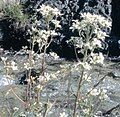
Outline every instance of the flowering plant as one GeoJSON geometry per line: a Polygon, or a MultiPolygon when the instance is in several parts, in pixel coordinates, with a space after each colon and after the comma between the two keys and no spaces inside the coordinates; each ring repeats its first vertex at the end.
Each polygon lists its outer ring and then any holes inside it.
{"type": "Polygon", "coordinates": [[[25,54],[23,61],[18,65],[18,61],[15,61],[17,56],[20,52],[17,53],[13,56],[14,60],[9,59],[6,57],[1,57],[4,67],[7,78],[17,77],[15,71],[25,71],[23,78],[25,77],[26,85],[24,85],[25,90],[23,94],[24,94],[24,99],[20,98],[14,91],[13,87],[9,90],[12,91],[15,96],[23,105],[24,108],[22,112],[18,107],[15,107],[10,115],[16,115],[17,112],[21,116],[39,117],[54,116],[52,115],[55,111],[56,116],[65,117],[71,116],[74,117],[92,117],[96,114],[97,110],[95,107],[96,102],[100,102],[108,98],[106,89],[97,86],[103,81],[106,76],[101,79],[97,83],[93,85],[92,80],[93,80],[92,75],[94,65],[99,64],[104,65],[104,58],[103,54],[99,52],[95,54],[95,49],[99,47],[99,48],[103,47],[101,41],[104,41],[106,35],[108,34],[104,31],[111,28],[111,22],[103,17],[99,15],[94,14],[86,13],[81,14],[81,19],[77,20],[73,20],[73,25],[69,28],[79,33],[72,37],[69,42],[74,44],[77,49],[78,47],[83,56],[81,59],[77,57],[78,52],[76,55],[77,61],[74,62],[64,61],[61,63],[57,63],[60,59],[58,55],[53,52],[47,53],[47,49],[53,40],[53,37],[60,34],[56,30],[57,28],[61,28],[60,21],[56,18],[60,15],[62,15],[58,9],[53,8],[49,5],[42,5],[35,11],[41,13],[42,17],[42,20],[35,18],[37,19],[33,22],[31,30],[27,30],[32,36],[31,41],[30,39],[31,44],[31,48],[29,50],[24,46],[22,50],[25,54]],[[38,44],[40,54],[34,52],[34,47],[37,42],[38,44]],[[54,24],[54,28],[50,26],[50,22],[54,24]],[[75,89],[72,89],[74,85],[73,82],[76,82],[75,89]],[[58,108],[58,115],[56,112],[58,108]],[[75,78],[72,77],[75,76],[75,78]]]}
{"type": "MultiPolygon", "coordinates": [[[[77,54],[76,52],[76,56],[78,59],[78,63],[74,65],[73,69],[81,70],[81,74],[78,81],[78,88],[76,93],[76,97],[74,110],[73,117],[76,117],[78,106],[79,104],[77,103],[82,103],[83,106],[80,107],[84,110],[84,105],[85,106],[83,103],[85,101],[82,101],[79,96],[83,94],[81,94],[82,90],[82,87],[87,86],[87,85],[90,86],[90,73],[89,73],[92,69],[94,64],[102,64],[103,66],[104,58],[103,54],[99,52],[97,53],[95,53],[95,49],[100,48],[102,48],[102,41],[104,41],[105,37],[108,36],[105,30],[108,29],[110,30],[111,28],[111,22],[105,18],[99,15],[88,13],[82,13],[81,15],[81,19],[79,20],[73,20],[73,24],[72,27],[69,28],[73,30],[73,31],[77,30],[78,32],[78,36],[72,37],[70,41],[71,42],[75,45],[75,47],[79,48],[80,50],[79,52],[83,54],[84,56],[82,60],[79,59],[77,54]]],[[[95,86],[88,94],[91,94],[91,96],[87,96],[86,100],[91,103],[93,103],[92,100],[94,98],[90,98],[93,96],[93,97],[101,94],[101,89],[97,90],[95,86]]],[[[82,112],[86,114],[84,115],[87,116],[92,116],[94,115],[92,111],[92,108],[90,111],[91,105],[88,106],[89,107],[85,109],[85,111],[82,112]]],[[[85,100],[85,98],[83,95],[83,100],[85,100]]]]}

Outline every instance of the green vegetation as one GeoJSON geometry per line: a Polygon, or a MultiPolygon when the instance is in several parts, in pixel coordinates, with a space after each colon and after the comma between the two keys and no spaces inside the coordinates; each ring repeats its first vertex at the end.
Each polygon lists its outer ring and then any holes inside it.
{"type": "Polygon", "coordinates": [[[14,20],[19,22],[23,22],[27,21],[28,17],[28,15],[26,14],[24,14],[23,10],[23,6],[20,2],[16,3],[10,3],[12,4],[9,3],[1,2],[1,7],[0,5],[1,12],[5,15],[3,16],[11,19],[15,19],[14,20]]]}

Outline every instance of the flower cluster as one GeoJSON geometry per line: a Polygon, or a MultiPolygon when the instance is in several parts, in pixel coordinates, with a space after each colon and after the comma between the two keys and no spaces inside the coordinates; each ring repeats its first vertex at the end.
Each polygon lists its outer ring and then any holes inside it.
{"type": "Polygon", "coordinates": [[[53,60],[58,60],[59,58],[59,57],[56,53],[52,52],[48,53],[51,54],[49,55],[55,59],[53,60]]]}
{"type": "Polygon", "coordinates": [[[93,14],[89,13],[83,13],[82,15],[81,13],[82,21],[77,20],[73,20],[73,27],[72,25],[71,29],[79,29],[80,30],[86,28],[86,26],[89,26],[87,25],[94,27],[95,27],[94,30],[97,29],[108,27],[109,29],[111,26],[111,21],[100,15],[93,14]]]}
{"type": "Polygon", "coordinates": [[[100,89],[93,89],[90,93],[92,96],[96,96],[100,94],[100,89]]]}
{"type": "MultiPolygon", "coordinates": [[[[107,36],[107,32],[103,31],[107,28],[111,29],[111,21],[110,21],[104,17],[99,15],[88,13],[82,13],[81,15],[82,19],[80,20],[73,20],[73,24],[72,27],[69,28],[73,30],[73,31],[77,29],[79,33],[79,36],[73,37],[72,36],[71,40],[77,48],[80,48],[80,52],[84,54],[86,50],[87,51],[90,50],[91,52],[87,59],[86,60],[90,60],[89,62],[93,64],[99,64],[97,63],[103,64],[104,58],[102,54],[103,53],[99,53],[95,54],[94,51],[97,48],[102,48],[102,42],[100,41],[104,41],[105,37],[107,36]]],[[[85,61],[87,62],[89,61],[85,61]]]]}
{"type": "Polygon", "coordinates": [[[91,59],[90,57],[91,61],[89,61],[93,64],[103,64],[104,62],[104,57],[102,53],[91,53],[91,59]]]}
{"type": "Polygon", "coordinates": [[[49,5],[43,5],[45,4],[41,5],[39,9],[37,9],[37,12],[40,12],[42,15],[43,16],[42,19],[40,19],[36,18],[36,20],[33,24],[32,29],[31,27],[31,31],[28,32],[32,35],[32,37],[34,44],[37,43],[38,43],[39,47],[40,52],[43,48],[44,47],[48,47],[49,45],[52,41],[54,36],[58,35],[59,34],[58,31],[56,33],[56,29],[62,28],[61,27],[60,22],[61,21],[57,20],[58,15],[61,15],[60,11],[56,8],[53,8],[49,5]],[[54,25],[51,25],[52,24],[54,25]]]}
{"type": "Polygon", "coordinates": [[[84,20],[86,23],[90,23],[95,26],[99,24],[100,26],[105,27],[111,27],[111,22],[107,19],[104,17],[100,15],[94,14],[92,14],[88,12],[89,13],[82,13],[81,16],[84,20]]]}
{"type": "Polygon", "coordinates": [[[80,61],[78,62],[74,64],[73,63],[72,71],[76,71],[77,70],[78,71],[82,69],[86,70],[87,71],[91,70],[92,66],[87,62],[82,62],[80,61]]]}
{"type": "Polygon", "coordinates": [[[88,13],[85,13],[81,14],[82,19],[81,21],[77,20],[73,20],[73,24],[71,28],[70,26],[70,29],[78,29],[79,33],[80,36],[84,36],[85,39],[88,35],[90,38],[93,37],[93,33],[95,38],[96,37],[98,39],[104,39],[105,37],[106,35],[107,37],[107,32],[103,31],[104,30],[107,28],[111,29],[111,21],[110,21],[104,17],[99,15],[88,13]]]}
{"type": "Polygon", "coordinates": [[[59,10],[56,8],[52,8],[52,7],[48,5],[44,5],[44,4],[39,8],[41,9],[37,9],[38,13],[40,11],[42,15],[46,17],[50,15],[55,15],[56,16],[61,14],[59,10]]]}
{"type": "Polygon", "coordinates": [[[6,57],[1,57],[2,60],[4,64],[4,68],[5,67],[9,69],[12,69],[14,71],[18,70],[17,63],[16,65],[15,61],[6,61],[9,59],[6,57]]]}
{"type": "Polygon", "coordinates": [[[108,95],[107,94],[107,90],[103,88],[100,89],[99,87],[99,89],[95,88],[90,91],[90,95],[94,96],[98,96],[99,94],[99,99],[101,100],[105,100],[109,99],[108,95]]]}
{"type": "Polygon", "coordinates": [[[54,24],[55,24],[56,29],[57,28],[61,28],[60,21],[54,19],[50,21],[54,24]]]}
{"type": "Polygon", "coordinates": [[[38,33],[40,38],[38,38],[37,37],[36,42],[41,43],[42,42],[46,43],[48,39],[48,37],[53,36],[51,37],[58,35],[55,31],[56,30],[47,30],[49,31],[45,30],[40,30],[39,33],[38,33]]]}
{"type": "Polygon", "coordinates": [[[68,117],[68,115],[64,112],[62,113],[60,113],[60,117],[68,117]]]}

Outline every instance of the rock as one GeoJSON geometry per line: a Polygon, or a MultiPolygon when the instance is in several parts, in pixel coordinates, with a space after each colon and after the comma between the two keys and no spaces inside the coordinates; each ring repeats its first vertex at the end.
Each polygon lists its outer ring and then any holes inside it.
{"type": "Polygon", "coordinates": [[[4,76],[5,75],[0,75],[0,88],[4,87],[5,86],[11,85],[15,83],[15,81],[4,76]]]}

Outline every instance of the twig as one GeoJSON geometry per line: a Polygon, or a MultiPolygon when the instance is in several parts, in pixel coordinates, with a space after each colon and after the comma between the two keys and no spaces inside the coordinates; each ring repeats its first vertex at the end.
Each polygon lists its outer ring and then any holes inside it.
{"type": "Polygon", "coordinates": [[[86,95],[86,96],[90,94],[91,92],[92,91],[103,81],[108,74],[107,74],[97,82],[93,87],[86,95]]]}
{"type": "Polygon", "coordinates": [[[73,117],[76,117],[76,114],[78,103],[79,98],[80,94],[81,85],[83,78],[84,70],[83,70],[78,84],[78,88],[76,96],[74,109],[73,113],[73,117]]]}
{"type": "Polygon", "coordinates": [[[120,108],[120,104],[118,104],[118,105],[110,109],[102,114],[103,116],[108,115],[114,110],[118,108],[119,106],[120,108]]]}

